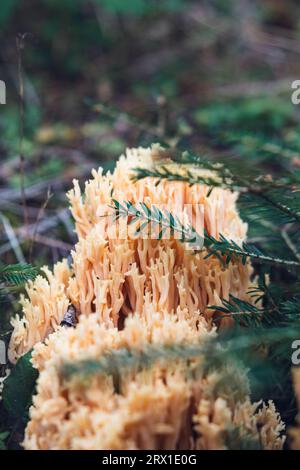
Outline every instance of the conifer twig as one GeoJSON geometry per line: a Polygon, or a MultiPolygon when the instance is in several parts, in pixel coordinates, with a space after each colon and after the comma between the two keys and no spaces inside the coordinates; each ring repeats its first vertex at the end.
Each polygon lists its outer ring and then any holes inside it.
{"type": "Polygon", "coordinates": [[[286,228],[284,228],[281,232],[282,237],[284,240],[286,244],[293,254],[298,261],[300,262],[300,254],[289,236],[286,228]]]}
{"type": "Polygon", "coordinates": [[[0,268],[0,281],[8,284],[19,285],[24,283],[35,278],[37,274],[37,268],[34,267],[28,264],[22,263],[14,264],[4,266],[0,268]]]}
{"type": "MultiPolygon", "coordinates": [[[[299,328],[293,327],[287,328],[273,328],[269,329],[261,328],[256,328],[245,334],[240,333],[234,337],[216,338],[210,338],[200,342],[192,344],[182,343],[175,343],[167,345],[154,344],[150,344],[140,350],[123,348],[117,350],[113,350],[105,354],[98,359],[88,359],[72,362],[65,362],[60,367],[60,371],[64,380],[70,380],[74,377],[85,378],[96,374],[117,376],[132,370],[138,371],[150,367],[157,362],[163,363],[173,361],[187,361],[193,358],[201,359],[198,367],[206,370],[209,368],[217,368],[221,363],[223,367],[227,360],[235,360],[244,351],[246,351],[253,347],[257,348],[260,344],[269,345],[273,345],[279,342],[294,340],[297,336],[299,332],[299,328]]],[[[193,369],[193,362],[191,366],[193,369]]]]}
{"type": "Polygon", "coordinates": [[[160,227],[158,239],[162,239],[165,232],[169,229],[171,237],[176,232],[180,235],[179,240],[198,246],[204,246],[208,251],[207,257],[214,255],[217,256],[224,255],[226,264],[239,258],[245,265],[247,258],[254,259],[262,263],[268,263],[285,266],[289,268],[300,268],[300,262],[270,256],[263,253],[257,248],[244,242],[241,247],[232,240],[227,240],[221,233],[218,240],[209,234],[204,230],[203,236],[197,233],[191,225],[185,225],[180,222],[177,216],[173,216],[167,209],[164,213],[154,205],[150,208],[144,203],[140,203],[138,207],[127,201],[122,204],[114,199],[111,207],[114,209],[116,221],[120,217],[128,217],[131,222],[141,222],[135,233],[141,233],[150,223],[160,227]]]}
{"type": "Polygon", "coordinates": [[[185,152],[176,158],[176,164],[181,164],[181,172],[173,163],[169,164],[162,162],[156,164],[154,168],[134,168],[135,174],[133,179],[142,179],[146,177],[153,177],[159,180],[164,179],[171,181],[181,181],[189,183],[190,185],[199,184],[204,184],[212,188],[217,187],[233,190],[243,193],[247,193],[261,199],[271,205],[297,223],[300,224],[300,212],[277,199],[272,194],[272,190],[276,190],[280,189],[290,191],[295,190],[295,182],[293,179],[290,185],[280,181],[275,181],[266,176],[265,177],[253,178],[235,174],[221,163],[210,162],[210,161],[194,155],[187,152],[185,152]],[[212,171],[211,175],[204,174],[202,175],[192,170],[194,169],[201,168],[212,171]]]}

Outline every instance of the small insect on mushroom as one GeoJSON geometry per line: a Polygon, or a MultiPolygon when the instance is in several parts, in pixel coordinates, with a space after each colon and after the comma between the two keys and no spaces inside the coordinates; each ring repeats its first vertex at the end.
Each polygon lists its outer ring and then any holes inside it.
{"type": "Polygon", "coordinates": [[[73,327],[75,327],[78,321],[76,308],[71,304],[64,315],[63,319],[60,324],[60,326],[73,327]]]}

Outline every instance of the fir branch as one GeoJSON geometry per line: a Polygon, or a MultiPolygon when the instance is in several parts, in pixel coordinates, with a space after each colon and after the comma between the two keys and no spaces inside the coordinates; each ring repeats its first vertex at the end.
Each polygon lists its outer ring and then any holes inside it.
{"type": "Polygon", "coordinates": [[[226,256],[226,263],[233,261],[237,258],[241,258],[242,263],[245,264],[248,257],[261,263],[267,263],[276,265],[280,265],[284,266],[288,268],[300,268],[300,262],[291,260],[283,259],[265,254],[259,249],[256,246],[243,242],[241,247],[237,243],[232,240],[228,240],[221,234],[219,235],[220,239],[218,240],[211,236],[210,237],[206,232],[205,237],[205,245],[210,248],[210,253],[206,256],[208,257],[214,254],[219,253],[226,256]]]}
{"type": "Polygon", "coordinates": [[[34,267],[28,264],[18,263],[19,264],[14,264],[3,266],[5,267],[0,268],[0,282],[12,285],[20,285],[26,282],[35,278],[37,274],[38,270],[34,267]]]}
{"type": "Polygon", "coordinates": [[[190,245],[195,244],[196,247],[205,247],[208,251],[207,257],[214,255],[218,257],[225,256],[225,264],[240,259],[244,265],[249,257],[262,263],[268,263],[278,265],[282,265],[288,268],[300,268],[300,262],[270,256],[263,253],[255,246],[244,243],[240,246],[232,240],[228,240],[221,233],[219,240],[208,234],[205,230],[203,235],[198,234],[192,226],[183,224],[178,218],[166,210],[163,212],[155,206],[151,206],[151,210],[145,203],[141,203],[137,207],[127,200],[122,204],[113,198],[113,205],[109,207],[115,210],[115,221],[121,217],[125,217],[129,218],[129,223],[140,222],[136,230],[136,234],[142,232],[150,223],[161,228],[157,239],[161,239],[168,229],[172,237],[177,232],[181,241],[189,243],[190,245]]]}
{"type": "Polygon", "coordinates": [[[227,317],[231,318],[240,326],[256,328],[261,326],[270,327],[283,327],[293,325],[300,327],[300,299],[294,298],[288,301],[283,301],[276,305],[274,301],[269,299],[269,293],[265,292],[258,296],[257,300],[261,300],[264,295],[266,301],[269,300],[268,305],[260,308],[255,304],[240,299],[232,295],[229,296],[229,300],[225,299],[222,299],[222,306],[212,305],[207,308],[222,313],[216,320],[223,317],[227,317]]]}
{"type": "MultiPolygon", "coordinates": [[[[293,340],[299,336],[299,327],[292,327],[284,328],[257,328],[249,330],[247,334],[243,334],[241,330],[237,330],[237,334],[234,337],[228,336],[207,339],[199,343],[191,344],[184,343],[164,345],[155,345],[151,344],[140,350],[123,348],[116,350],[111,350],[98,359],[86,359],[75,362],[65,362],[60,367],[60,372],[63,379],[67,381],[77,377],[81,378],[87,378],[96,374],[103,375],[120,376],[125,373],[131,371],[139,371],[150,367],[159,361],[161,363],[169,363],[172,361],[189,361],[192,359],[201,359],[199,366],[204,371],[215,369],[224,365],[228,361],[236,360],[243,352],[247,352],[252,348],[257,348],[262,345],[270,347],[274,347],[273,354],[276,354],[276,345],[283,344],[293,340]]],[[[280,354],[280,348],[277,348],[277,354],[280,354]]],[[[196,364],[188,363],[193,368],[196,364]]]]}
{"type": "Polygon", "coordinates": [[[295,189],[295,185],[300,182],[291,176],[287,179],[278,180],[274,180],[268,175],[256,175],[247,168],[246,170],[250,173],[250,176],[241,174],[240,168],[230,169],[220,162],[214,162],[188,152],[183,152],[179,157],[175,157],[174,161],[170,159],[166,160],[157,161],[153,168],[141,168],[137,167],[133,169],[134,173],[132,180],[138,180],[147,177],[157,178],[158,180],[167,179],[171,181],[182,181],[191,184],[204,184],[208,186],[220,187],[224,189],[236,190],[242,193],[248,193],[257,194],[276,189],[295,189]],[[209,175],[199,172],[199,169],[208,170],[212,173],[209,175]]]}
{"type": "MultiPolygon", "coordinates": [[[[279,200],[276,200],[276,198],[272,197],[272,195],[267,192],[261,191],[253,193],[257,196],[262,199],[277,209],[285,214],[289,217],[289,221],[294,221],[298,223],[299,225],[300,221],[300,214],[299,210],[297,210],[283,203],[279,200]]],[[[251,193],[251,191],[249,188],[248,192],[251,193]]]]}
{"type": "Polygon", "coordinates": [[[299,253],[297,248],[290,236],[289,236],[287,228],[285,228],[281,230],[281,235],[286,244],[297,260],[300,261],[300,253],[299,253]]]}
{"type": "Polygon", "coordinates": [[[294,192],[299,185],[299,181],[291,175],[281,180],[273,180],[269,175],[265,176],[244,176],[227,168],[223,163],[216,163],[194,155],[184,151],[179,158],[176,158],[176,163],[172,162],[173,161],[157,163],[153,169],[141,168],[135,168],[134,180],[150,177],[157,178],[158,180],[167,179],[170,181],[180,181],[189,183],[190,185],[199,184],[204,184],[212,188],[217,187],[236,191],[253,196],[256,200],[258,207],[262,202],[274,207],[278,211],[288,217],[288,222],[293,222],[300,223],[300,215],[298,201],[296,207],[287,204],[290,199],[290,194],[294,192]],[[212,175],[202,174],[196,170],[200,168],[211,171],[212,175]],[[277,195],[276,190],[282,190],[277,195]],[[261,200],[259,204],[257,200],[261,200]]]}
{"type": "Polygon", "coordinates": [[[275,323],[275,319],[271,317],[274,309],[270,308],[271,309],[259,308],[254,304],[238,298],[230,294],[229,299],[230,300],[222,299],[222,306],[212,305],[207,308],[221,313],[223,314],[216,319],[224,318],[228,317],[233,319],[238,325],[250,327],[258,327],[264,323],[269,324],[275,323]]]}
{"type": "Polygon", "coordinates": [[[285,317],[290,319],[291,320],[295,321],[300,319],[300,297],[296,296],[288,300],[284,300],[280,302],[278,308],[280,312],[285,315],[285,317]]]}
{"type": "Polygon", "coordinates": [[[165,361],[190,359],[198,356],[203,353],[204,349],[203,345],[175,344],[165,346],[157,345],[150,345],[146,348],[142,350],[130,350],[126,348],[122,348],[118,350],[113,350],[105,354],[99,359],[87,359],[72,363],[64,363],[61,367],[61,374],[65,380],[69,380],[74,376],[78,375],[86,377],[96,374],[107,375],[115,375],[131,370],[138,370],[149,367],[159,360],[165,361]]]}
{"type": "Polygon", "coordinates": [[[151,224],[155,227],[159,227],[160,231],[157,238],[160,240],[168,229],[170,232],[170,236],[174,236],[175,232],[179,235],[179,239],[183,242],[193,243],[197,242],[203,244],[203,237],[200,236],[191,225],[183,224],[178,217],[173,215],[166,209],[163,212],[153,204],[150,209],[145,203],[140,203],[137,207],[129,201],[125,201],[123,206],[119,201],[112,199],[113,203],[111,207],[114,211],[115,220],[117,220],[121,217],[127,217],[129,220],[129,224],[140,222],[136,229],[136,235],[142,232],[144,228],[151,224]]]}
{"type": "Polygon", "coordinates": [[[164,179],[171,181],[177,181],[186,182],[191,185],[198,184],[203,184],[214,187],[220,187],[224,189],[230,188],[232,190],[237,190],[241,192],[246,192],[247,188],[243,186],[234,184],[231,173],[225,169],[222,164],[215,164],[203,159],[201,163],[202,168],[213,172],[215,174],[209,175],[202,175],[198,172],[193,172],[193,163],[186,164],[185,162],[181,163],[180,169],[173,163],[168,162],[157,164],[152,168],[134,168],[133,170],[135,173],[132,179],[135,180],[143,179],[147,177],[152,177],[158,179],[158,182],[164,179]]]}

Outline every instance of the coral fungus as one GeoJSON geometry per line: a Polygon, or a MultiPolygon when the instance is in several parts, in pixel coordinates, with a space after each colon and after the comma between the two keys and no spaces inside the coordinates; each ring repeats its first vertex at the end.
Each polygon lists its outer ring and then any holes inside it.
{"type": "Polygon", "coordinates": [[[152,367],[122,372],[117,385],[111,376],[94,373],[85,377],[79,374],[67,379],[62,372],[62,365],[76,360],[95,359],[114,349],[141,350],[150,344],[164,345],[202,342],[215,332],[208,332],[206,322],[202,318],[197,329],[176,315],[165,316],[151,311],[151,319],[144,321],[137,315],[126,320],[124,329],[107,328],[99,323],[97,315],[81,316],[79,323],[75,329],[60,328],[47,339],[45,343],[36,345],[33,355],[33,362],[40,372],[37,391],[31,411],[31,419],[26,430],[24,445],[26,449],[109,449],[113,450],[130,449],[222,449],[231,448],[246,437],[253,448],[280,449],[283,441],[280,436],[283,426],[272,403],[255,414],[258,404],[250,405],[247,380],[235,367],[222,368],[207,374],[201,367],[201,359],[195,361],[192,367],[193,373],[188,369],[186,361],[180,359],[170,363],[165,367],[163,362],[158,361],[152,367]]]}
{"type": "Polygon", "coordinates": [[[40,276],[27,286],[28,299],[21,298],[23,317],[12,320],[14,328],[8,352],[13,362],[33,347],[33,363],[40,373],[24,441],[25,449],[133,449],[232,448],[232,435],[241,441],[246,435],[255,447],[278,449],[282,446],[282,425],[272,403],[257,410],[258,406],[250,404],[245,377],[237,381],[235,393],[240,393],[238,400],[231,404],[230,396],[212,384],[225,374],[223,370],[188,375],[185,361],[177,360],[167,368],[158,362],[146,369],[123,372],[117,390],[112,377],[95,374],[86,381],[79,377],[66,381],[60,367],[67,362],[99,357],[112,350],[141,348],[151,344],[194,343],[216,334],[212,321],[215,312],[207,306],[221,304],[221,299],[228,299],[231,294],[247,301],[252,271],[251,264],[234,260],[225,267],[217,256],[206,257],[206,250],[190,251],[174,236],[159,239],[148,237],[141,233],[130,236],[126,225],[114,219],[111,208],[112,199],[165,207],[185,221],[187,204],[191,209],[191,224],[197,207],[201,206],[203,227],[209,235],[218,238],[221,233],[239,244],[245,240],[247,227],[241,220],[236,209],[237,193],[215,187],[211,194],[206,185],[192,185],[182,182],[158,181],[150,177],[140,181],[132,181],[134,167],[151,167],[158,151],[155,145],[150,149],[132,149],[119,159],[114,172],[104,175],[101,169],[93,172],[82,194],[77,180],[68,195],[79,241],[73,249],[71,267],[64,261],[57,264],[52,273],[45,267],[46,278],[40,276]],[[72,304],[80,320],[74,329],[60,326],[66,312],[72,304]]]}

